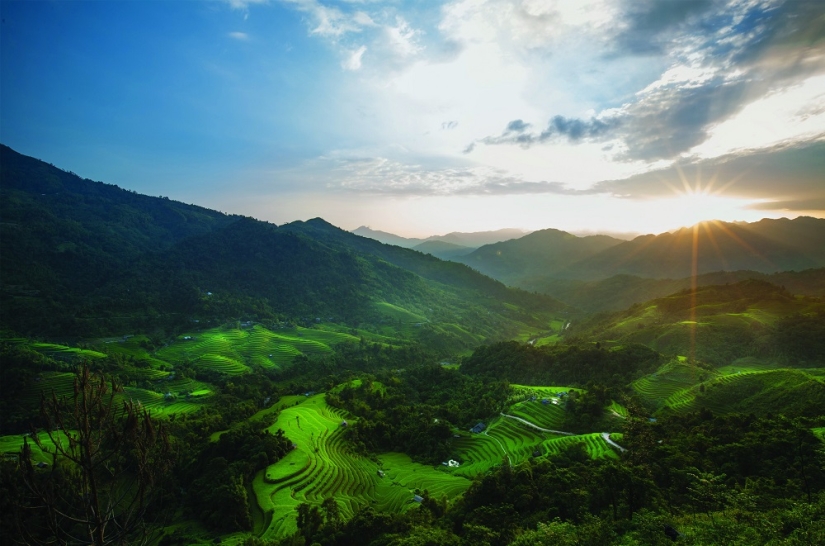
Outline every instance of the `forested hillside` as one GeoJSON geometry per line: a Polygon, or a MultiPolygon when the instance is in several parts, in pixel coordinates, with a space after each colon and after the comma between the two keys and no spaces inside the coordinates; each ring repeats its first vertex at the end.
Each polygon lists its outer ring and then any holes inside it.
{"type": "Polygon", "coordinates": [[[319,219],[280,227],[249,218],[234,217],[161,198],[142,196],[108,185],[83,179],[4,147],[2,151],[2,287],[4,298],[1,327],[21,334],[55,336],[117,335],[134,331],[160,330],[169,334],[183,330],[194,320],[213,325],[229,320],[313,320],[317,317],[354,326],[361,322],[379,322],[374,304],[384,302],[408,308],[423,317],[420,322],[455,322],[455,316],[462,316],[463,326],[476,329],[477,339],[505,337],[536,320],[535,314],[559,312],[565,306],[547,297],[533,297],[504,286],[465,267],[410,250],[389,246],[345,232],[319,219]],[[481,301],[493,304],[493,315],[477,307],[481,301]]]}
{"type": "MultiPolygon", "coordinates": [[[[134,193],[87,180],[2,148],[2,326],[0,347],[0,537],[17,544],[144,543],[161,546],[223,544],[246,546],[585,545],[739,544],[796,545],[825,543],[825,310],[822,269],[773,273],[721,272],[674,280],[621,275],[598,281],[572,280],[555,288],[581,310],[547,296],[511,288],[464,265],[348,233],[319,218],[279,226],[134,193]]],[[[575,247],[594,268],[623,243],[600,237],[583,240],[548,229],[519,244],[551,239],[559,253],[536,260],[506,256],[507,242],[489,263],[536,272],[575,247]]],[[[820,223],[804,219],[753,226],[751,242],[771,240],[771,257],[818,259],[812,242],[789,243],[820,223]]],[[[652,238],[645,268],[679,271],[685,233],[652,238]],[[654,250],[666,239],[674,243],[671,263],[654,250]]],[[[616,254],[620,263],[643,263],[616,254]]]]}

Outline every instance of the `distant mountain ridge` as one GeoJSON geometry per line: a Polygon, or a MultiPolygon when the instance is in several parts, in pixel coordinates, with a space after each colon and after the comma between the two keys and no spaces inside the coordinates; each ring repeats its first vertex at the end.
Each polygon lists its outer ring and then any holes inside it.
{"type": "Polygon", "coordinates": [[[595,255],[602,251],[621,244],[621,240],[604,235],[595,235],[579,237],[557,229],[546,229],[531,233],[521,238],[484,246],[467,255],[455,260],[472,267],[485,274],[498,279],[508,284],[517,284],[521,279],[533,277],[562,269],[568,265],[595,255]]]}
{"type": "Polygon", "coordinates": [[[654,279],[676,279],[713,272],[747,270],[763,274],[825,267],[825,219],[799,217],[795,219],[765,219],[752,223],[705,222],[670,233],[640,236],[630,241],[624,241],[603,235],[580,237],[558,230],[542,230],[518,239],[484,246],[465,256],[454,259],[509,285],[532,289],[549,284],[551,280],[583,281],[600,281],[619,274],[654,279]]]}
{"type": "Polygon", "coordinates": [[[383,243],[414,249],[447,260],[468,254],[480,246],[519,238],[530,232],[512,228],[506,228],[492,231],[474,232],[453,232],[443,235],[430,236],[425,239],[415,238],[406,238],[390,233],[361,226],[351,232],[357,235],[377,240],[383,243]]]}

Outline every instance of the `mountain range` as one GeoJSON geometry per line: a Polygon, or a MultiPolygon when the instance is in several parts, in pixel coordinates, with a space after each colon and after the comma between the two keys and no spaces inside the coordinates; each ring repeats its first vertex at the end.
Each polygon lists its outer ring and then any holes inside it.
{"type": "Polygon", "coordinates": [[[0,328],[20,334],[39,336],[84,336],[124,334],[134,330],[175,332],[197,320],[202,326],[229,320],[329,320],[349,324],[381,324],[387,321],[387,310],[399,308],[426,326],[427,334],[454,348],[467,343],[509,335],[542,316],[565,308],[559,301],[510,288],[463,265],[352,234],[319,219],[278,226],[242,216],[232,216],[167,199],[140,195],[111,185],[85,179],[4,147],[0,148],[0,234],[2,309],[0,313],[0,328]],[[449,325],[461,323],[459,331],[449,325]]]}
{"type": "Polygon", "coordinates": [[[435,235],[424,239],[416,238],[406,238],[383,231],[373,230],[366,226],[362,226],[352,231],[355,234],[377,240],[383,243],[409,248],[447,260],[453,259],[465,255],[482,246],[519,238],[530,232],[518,229],[508,228],[492,231],[474,232],[453,232],[443,235],[435,235]]]}

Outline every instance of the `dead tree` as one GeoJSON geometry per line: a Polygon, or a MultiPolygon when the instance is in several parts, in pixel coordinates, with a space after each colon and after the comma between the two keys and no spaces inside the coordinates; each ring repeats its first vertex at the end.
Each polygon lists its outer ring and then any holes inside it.
{"type": "Polygon", "coordinates": [[[107,380],[102,373],[92,373],[85,362],[76,373],[72,397],[57,398],[54,393],[41,399],[42,416],[45,427],[45,437],[33,431],[32,439],[42,451],[51,453],[52,463],[47,470],[33,465],[31,459],[31,447],[26,440],[21,452],[20,463],[24,481],[30,493],[29,509],[39,511],[40,520],[48,530],[21,528],[21,537],[25,543],[90,544],[97,546],[112,544],[146,543],[153,527],[147,519],[148,510],[158,513],[156,502],[163,494],[164,479],[170,470],[171,460],[168,439],[163,427],[153,422],[145,408],[124,396],[123,391],[111,378],[107,380]]]}

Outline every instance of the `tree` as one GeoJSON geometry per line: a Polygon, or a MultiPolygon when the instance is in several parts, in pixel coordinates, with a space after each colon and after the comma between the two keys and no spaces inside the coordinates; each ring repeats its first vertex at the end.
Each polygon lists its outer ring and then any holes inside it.
{"type": "Polygon", "coordinates": [[[137,401],[123,401],[120,387],[100,373],[92,373],[85,362],[75,375],[73,396],[58,399],[53,392],[50,398],[43,397],[41,403],[42,418],[46,428],[43,437],[35,430],[31,436],[41,451],[52,453],[52,463],[47,471],[36,468],[31,461],[32,450],[26,439],[21,451],[20,462],[23,480],[30,494],[27,507],[40,512],[46,529],[33,528],[24,525],[20,530],[25,543],[82,543],[95,545],[141,543],[148,540],[151,528],[146,519],[151,506],[154,514],[160,514],[164,478],[171,465],[170,449],[165,429],[152,421],[148,412],[137,401]]]}

